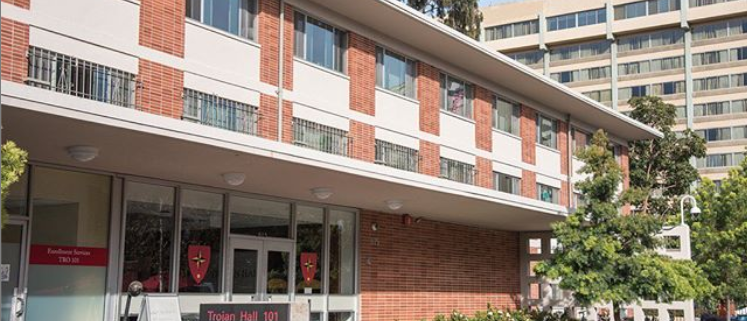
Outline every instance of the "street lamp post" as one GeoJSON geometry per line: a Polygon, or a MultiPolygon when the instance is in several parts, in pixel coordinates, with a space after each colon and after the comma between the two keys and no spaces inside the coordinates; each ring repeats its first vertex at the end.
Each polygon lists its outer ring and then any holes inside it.
{"type": "Polygon", "coordinates": [[[681,225],[686,225],[685,220],[684,204],[685,200],[690,200],[690,201],[693,205],[693,206],[690,211],[691,215],[697,215],[701,213],[701,209],[697,206],[697,202],[695,198],[691,195],[685,195],[681,197],[680,203],[681,225]]]}

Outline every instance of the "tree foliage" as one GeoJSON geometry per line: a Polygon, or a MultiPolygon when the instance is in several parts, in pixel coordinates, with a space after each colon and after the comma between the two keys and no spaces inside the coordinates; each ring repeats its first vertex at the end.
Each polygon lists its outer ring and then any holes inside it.
{"type": "Polygon", "coordinates": [[[429,15],[440,19],[443,23],[464,34],[474,39],[479,38],[483,16],[479,8],[479,0],[401,0],[415,9],[429,15]]]}
{"type": "Polygon", "coordinates": [[[7,194],[8,195],[10,186],[19,180],[23,174],[28,156],[26,152],[20,148],[12,141],[9,141],[2,145],[1,151],[2,165],[1,193],[2,203],[2,226],[4,227],[7,217],[6,209],[4,205],[7,194]]]}
{"type": "Polygon", "coordinates": [[[572,291],[577,304],[584,306],[612,302],[615,309],[615,318],[619,320],[621,307],[625,304],[636,302],[645,298],[665,302],[702,297],[709,288],[707,281],[692,261],[681,261],[659,254],[656,250],[662,241],[657,235],[662,229],[661,221],[652,215],[639,214],[633,215],[620,215],[618,210],[622,204],[618,193],[622,180],[622,171],[609,148],[609,141],[601,130],[594,134],[591,145],[577,155],[585,164],[578,172],[588,177],[575,185],[585,196],[586,202],[566,219],[553,225],[554,234],[560,245],[552,259],[538,264],[534,271],[539,275],[551,279],[560,279],[560,288],[572,291]]]}
{"type": "Polygon", "coordinates": [[[725,300],[731,300],[739,306],[747,304],[747,159],[737,167],[731,170],[728,177],[723,181],[719,191],[711,180],[705,178],[697,192],[697,196],[702,213],[693,221],[693,258],[705,273],[709,281],[715,286],[715,290],[705,303],[712,308],[725,300]]]}
{"type": "Polygon", "coordinates": [[[663,217],[671,217],[679,215],[678,197],[689,193],[691,184],[700,178],[697,170],[690,162],[691,158],[705,156],[705,140],[688,129],[678,134],[672,130],[676,122],[676,109],[673,105],[664,103],[659,97],[646,96],[631,99],[629,103],[633,109],[629,116],[662,132],[663,138],[650,139],[634,141],[629,144],[630,166],[630,187],[625,196],[625,200],[636,207],[637,211],[663,217]]]}

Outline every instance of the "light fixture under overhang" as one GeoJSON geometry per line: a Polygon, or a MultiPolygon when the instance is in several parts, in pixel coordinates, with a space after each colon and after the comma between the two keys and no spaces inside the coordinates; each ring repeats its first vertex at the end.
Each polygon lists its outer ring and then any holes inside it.
{"type": "Polygon", "coordinates": [[[318,188],[313,188],[312,187],[311,192],[317,199],[322,200],[323,200],[327,199],[333,195],[333,191],[331,188],[325,187],[316,187],[318,188]]]}
{"type": "Polygon", "coordinates": [[[99,153],[99,149],[93,146],[85,145],[73,145],[75,146],[70,146],[66,149],[69,156],[77,161],[82,162],[87,162],[92,160],[96,158],[99,153]]]}
{"type": "Polygon", "coordinates": [[[388,208],[395,211],[403,207],[403,201],[394,199],[392,200],[388,200],[385,202],[388,208]]]}
{"type": "Polygon", "coordinates": [[[225,182],[229,185],[234,186],[238,186],[243,184],[245,180],[246,176],[246,174],[241,172],[230,172],[222,174],[222,176],[225,182]]]}

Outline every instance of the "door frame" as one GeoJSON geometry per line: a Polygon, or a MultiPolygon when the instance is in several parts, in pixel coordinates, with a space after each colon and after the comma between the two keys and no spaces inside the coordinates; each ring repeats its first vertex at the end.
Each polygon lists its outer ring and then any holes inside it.
{"type": "MultiPolygon", "coordinates": [[[[28,256],[30,245],[30,232],[29,234],[30,221],[28,217],[23,217],[11,216],[6,223],[6,227],[9,225],[21,226],[21,238],[19,258],[18,275],[18,283],[16,288],[18,292],[22,293],[24,298],[23,309],[24,310],[20,320],[24,319],[26,312],[26,297],[28,282],[27,278],[29,265],[28,256]]],[[[15,308],[16,302],[16,292],[15,288],[11,304],[11,309],[15,308]]],[[[12,310],[11,311],[11,320],[17,320],[12,315],[16,312],[12,310]]]]}
{"type": "Polygon", "coordinates": [[[267,279],[268,251],[274,251],[287,252],[289,256],[288,277],[288,296],[290,301],[294,300],[295,286],[295,240],[289,239],[288,240],[271,238],[272,239],[258,237],[230,234],[229,239],[227,261],[223,272],[226,276],[225,295],[228,302],[233,301],[233,292],[234,250],[239,249],[256,250],[258,254],[256,275],[257,275],[256,285],[257,291],[252,297],[258,301],[266,301],[269,297],[267,291],[267,279]]]}

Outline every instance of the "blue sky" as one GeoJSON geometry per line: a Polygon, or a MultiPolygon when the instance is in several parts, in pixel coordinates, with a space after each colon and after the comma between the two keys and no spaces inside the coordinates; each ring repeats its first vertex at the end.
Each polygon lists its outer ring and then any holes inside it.
{"type": "Polygon", "coordinates": [[[480,6],[484,6],[496,3],[501,3],[506,2],[517,1],[515,0],[480,0],[480,6]]]}

